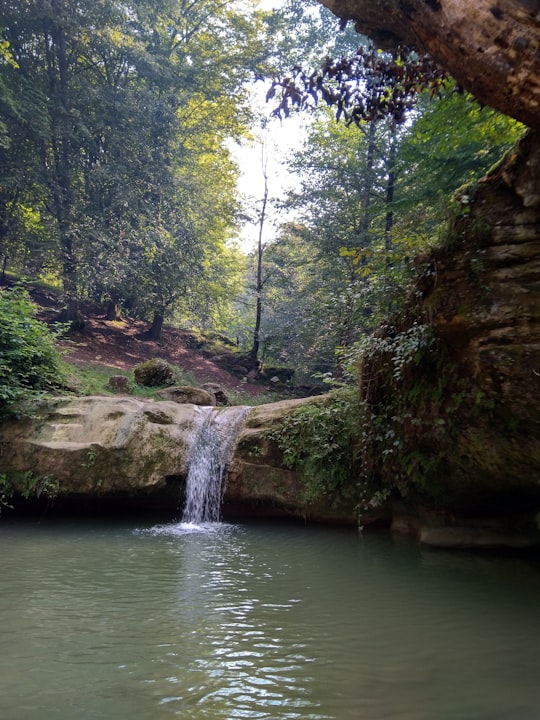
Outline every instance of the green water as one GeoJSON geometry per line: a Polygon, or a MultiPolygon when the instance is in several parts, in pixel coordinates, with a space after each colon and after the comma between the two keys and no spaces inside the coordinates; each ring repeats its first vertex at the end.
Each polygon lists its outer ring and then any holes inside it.
{"type": "Polygon", "coordinates": [[[538,565],[525,559],[422,551],[412,543],[342,529],[270,524],[223,526],[204,532],[187,532],[178,526],[142,527],[96,524],[5,524],[0,524],[0,716],[4,720],[158,720],[169,717],[219,720],[236,718],[366,720],[536,720],[540,719],[540,573],[538,565]]]}

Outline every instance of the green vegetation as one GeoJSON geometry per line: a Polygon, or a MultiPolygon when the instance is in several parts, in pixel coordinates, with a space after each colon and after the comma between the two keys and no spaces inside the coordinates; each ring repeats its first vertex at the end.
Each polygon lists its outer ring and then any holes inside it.
{"type": "Polygon", "coordinates": [[[285,465],[301,474],[304,486],[304,501],[308,504],[331,499],[336,504],[357,499],[359,492],[357,462],[360,450],[359,441],[361,437],[362,415],[358,394],[352,387],[337,390],[318,401],[304,405],[286,416],[280,427],[270,433],[269,439],[275,441],[282,452],[285,465]]]}
{"type": "Polygon", "coordinates": [[[0,473],[0,516],[3,509],[13,509],[12,501],[17,494],[26,500],[33,498],[39,499],[44,498],[52,502],[58,493],[59,488],[58,481],[53,477],[49,475],[37,476],[31,471],[26,471],[8,474],[4,473],[0,473]]]}
{"type": "Polygon", "coordinates": [[[21,287],[0,291],[0,412],[4,412],[19,401],[36,397],[57,388],[62,384],[64,375],[61,368],[60,355],[55,346],[55,336],[47,325],[36,319],[37,307],[30,299],[26,290],[21,287]]]}

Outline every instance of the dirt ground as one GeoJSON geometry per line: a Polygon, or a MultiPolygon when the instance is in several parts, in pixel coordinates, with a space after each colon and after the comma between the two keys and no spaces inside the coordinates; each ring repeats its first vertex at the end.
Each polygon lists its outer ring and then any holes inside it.
{"type": "MultiPolygon", "coordinates": [[[[209,382],[218,383],[226,389],[254,396],[264,392],[268,389],[258,384],[246,382],[241,378],[229,372],[212,359],[189,347],[194,337],[188,332],[169,327],[164,327],[162,341],[158,342],[142,339],[142,335],[149,325],[145,322],[131,319],[127,319],[120,322],[113,322],[103,319],[103,309],[98,307],[86,306],[82,310],[85,321],[84,332],[71,335],[62,345],[66,353],[65,359],[70,363],[81,366],[97,364],[126,371],[132,370],[137,364],[153,358],[160,358],[192,374],[198,384],[209,382]]],[[[58,309],[55,298],[49,295],[32,291],[33,300],[43,309],[39,316],[46,321],[52,321],[58,309]]]]}
{"type": "Polygon", "coordinates": [[[86,317],[85,332],[72,337],[63,347],[67,350],[66,361],[78,365],[98,364],[127,371],[132,370],[137,364],[153,358],[160,358],[190,373],[200,385],[205,382],[218,383],[226,389],[255,395],[262,393],[265,388],[255,384],[246,382],[221,367],[213,360],[186,346],[189,341],[189,334],[172,328],[164,328],[163,340],[159,342],[140,339],[140,336],[148,326],[144,323],[139,321],[116,323],[93,317],[86,317]]]}

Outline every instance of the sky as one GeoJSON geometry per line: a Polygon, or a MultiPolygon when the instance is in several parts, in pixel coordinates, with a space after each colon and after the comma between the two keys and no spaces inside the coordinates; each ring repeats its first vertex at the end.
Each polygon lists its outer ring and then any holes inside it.
{"type": "MultiPolygon", "coordinates": [[[[246,142],[241,146],[236,145],[231,146],[232,153],[241,170],[238,186],[239,193],[245,198],[248,210],[257,211],[257,201],[261,202],[264,192],[264,178],[262,160],[262,149],[264,145],[267,164],[269,203],[284,198],[289,187],[294,187],[295,180],[286,169],[284,162],[294,149],[300,148],[304,134],[303,127],[305,120],[301,117],[290,117],[281,122],[278,118],[269,119],[273,108],[271,101],[267,104],[264,97],[269,88],[259,83],[253,87],[253,101],[256,112],[268,120],[265,130],[253,131],[257,138],[253,143],[246,142]]],[[[239,243],[243,250],[247,252],[254,248],[258,239],[258,228],[256,224],[246,223],[242,229],[239,243]]],[[[270,212],[265,232],[266,240],[271,240],[276,230],[270,219],[274,217],[274,226],[280,219],[275,212],[270,212]]],[[[285,0],[259,0],[260,9],[269,10],[282,6],[285,0]]]]}
{"type": "MultiPolygon", "coordinates": [[[[285,198],[288,189],[293,188],[298,184],[284,163],[294,150],[301,148],[305,132],[304,127],[305,119],[301,117],[290,117],[284,120],[271,119],[264,130],[256,131],[256,139],[252,142],[246,142],[241,146],[233,146],[232,151],[241,171],[238,188],[246,203],[249,211],[256,211],[262,200],[264,193],[264,179],[263,162],[266,162],[266,172],[268,179],[268,197],[270,209],[265,235],[267,240],[272,239],[268,236],[275,232],[275,227],[271,227],[273,218],[274,224],[286,219],[283,215],[280,219],[272,206],[275,202],[285,198]]],[[[242,229],[240,244],[245,251],[252,249],[258,238],[258,228],[256,224],[247,223],[242,229]]],[[[269,103],[261,108],[265,115],[270,115],[273,106],[269,103]]]]}

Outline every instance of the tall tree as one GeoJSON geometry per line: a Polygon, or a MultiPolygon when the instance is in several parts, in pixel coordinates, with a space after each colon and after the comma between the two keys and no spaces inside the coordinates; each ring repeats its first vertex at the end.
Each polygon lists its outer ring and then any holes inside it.
{"type": "MultiPolygon", "coordinates": [[[[66,299],[66,318],[77,319],[77,299],[83,291],[109,299],[113,306],[127,297],[135,283],[135,269],[147,278],[149,268],[159,269],[156,260],[162,249],[167,256],[174,244],[175,260],[166,276],[172,284],[171,270],[176,266],[178,285],[186,284],[182,253],[193,277],[202,277],[193,267],[194,257],[202,268],[203,258],[228,237],[237,207],[230,195],[235,172],[226,152],[226,138],[242,133],[249,119],[245,83],[251,73],[260,72],[265,55],[260,22],[253,6],[216,0],[131,0],[126,4],[111,0],[96,0],[88,5],[77,0],[31,0],[21,5],[5,3],[0,7],[0,23],[13,60],[0,65],[0,80],[7,90],[0,112],[6,131],[0,150],[5,161],[1,170],[2,233],[13,237],[13,224],[23,208],[29,206],[56,240],[66,299]],[[203,159],[213,156],[218,162],[206,162],[207,182],[194,181],[203,159]]],[[[156,327],[164,305],[156,306],[156,327]]]]}
{"type": "Polygon", "coordinates": [[[263,305],[263,294],[265,282],[263,275],[263,256],[265,248],[264,239],[265,222],[267,221],[268,203],[269,192],[266,148],[262,144],[261,153],[261,167],[263,179],[263,193],[258,214],[258,232],[256,252],[256,272],[255,291],[256,305],[255,320],[253,332],[253,340],[249,355],[253,362],[257,364],[259,354],[261,338],[261,329],[263,305]]]}

